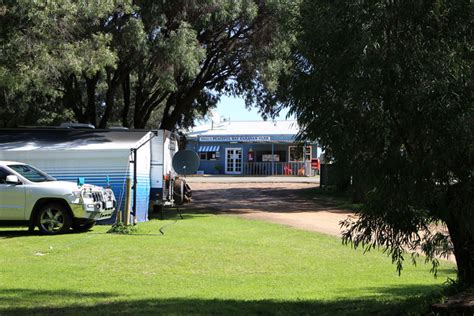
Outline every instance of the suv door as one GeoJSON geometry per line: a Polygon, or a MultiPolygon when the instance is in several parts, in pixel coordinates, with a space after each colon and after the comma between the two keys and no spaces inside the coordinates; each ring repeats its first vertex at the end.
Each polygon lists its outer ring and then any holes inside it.
{"type": "Polygon", "coordinates": [[[25,188],[23,185],[11,184],[6,184],[6,176],[13,174],[0,166],[0,220],[25,220],[25,205],[26,201],[25,188]]]}

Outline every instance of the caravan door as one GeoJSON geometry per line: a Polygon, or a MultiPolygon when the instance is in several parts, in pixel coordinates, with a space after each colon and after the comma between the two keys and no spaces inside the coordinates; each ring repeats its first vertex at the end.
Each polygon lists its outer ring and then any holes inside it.
{"type": "Polygon", "coordinates": [[[172,159],[174,155],[178,150],[178,145],[177,140],[173,133],[165,130],[158,130],[157,136],[152,139],[151,148],[152,153],[151,156],[151,173],[150,177],[151,181],[151,197],[153,201],[162,200],[166,200],[167,196],[167,192],[164,181],[164,176],[168,175],[172,170],[172,159]]]}

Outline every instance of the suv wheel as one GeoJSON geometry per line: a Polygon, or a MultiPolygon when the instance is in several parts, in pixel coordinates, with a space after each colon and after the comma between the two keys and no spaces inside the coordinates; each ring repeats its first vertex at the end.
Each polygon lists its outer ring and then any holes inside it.
{"type": "Polygon", "coordinates": [[[42,207],[38,213],[37,218],[37,225],[41,233],[51,235],[59,234],[64,233],[70,230],[72,223],[72,219],[67,209],[63,205],[56,203],[51,203],[42,207]]]}

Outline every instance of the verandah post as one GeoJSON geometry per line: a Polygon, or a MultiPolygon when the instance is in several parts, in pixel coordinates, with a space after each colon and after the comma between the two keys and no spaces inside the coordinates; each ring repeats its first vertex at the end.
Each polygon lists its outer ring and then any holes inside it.
{"type": "Polygon", "coordinates": [[[274,175],[274,144],[272,141],[272,166],[271,171],[272,169],[272,175],[274,175]]]}

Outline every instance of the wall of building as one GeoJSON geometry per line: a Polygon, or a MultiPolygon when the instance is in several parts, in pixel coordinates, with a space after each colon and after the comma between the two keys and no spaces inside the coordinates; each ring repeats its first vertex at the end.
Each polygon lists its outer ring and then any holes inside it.
{"type": "MultiPolygon", "coordinates": [[[[243,152],[243,163],[249,162],[249,151],[253,152],[254,162],[261,162],[264,155],[271,155],[272,151],[272,144],[270,143],[259,144],[251,143],[240,143],[218,142],[199,142],[195,140],[189,140],[186,149],[195,151],[199,153],[199,148],[202,146],[219,146],[218,157],[214,160],[201,160],[199,170],[205,174],[225,174],[225,160],[226,148],[241,148],[243,152]]],[[[287,162],[289,158],[289,146],[294,146],[297,144],[287,143],[278,143],[274,145],[274,154],[279,156],[280,162],[287,162]]],[[[319,153],[316,145],[309,145],[313,148],[311,154],[312,158],[318,158],[319,153]]]]}

